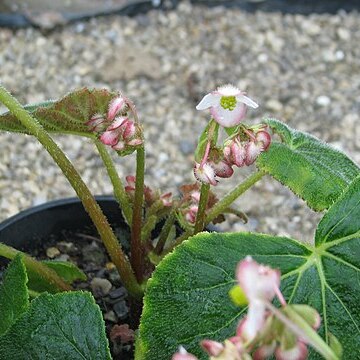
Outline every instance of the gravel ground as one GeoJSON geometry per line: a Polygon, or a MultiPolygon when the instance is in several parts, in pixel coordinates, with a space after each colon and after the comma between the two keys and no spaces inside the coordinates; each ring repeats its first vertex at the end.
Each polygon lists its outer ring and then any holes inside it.
{"type": "MultiPolygon", "coordinates": [[[[251,14],[235,9],[227,10],[221,7],[208,8],[182,3],[176,10],[165,13],[155,11],[132,18],[114,16],[77,23],[46,34],[34,29],[13,31],[0,28],[0,81],[24,103],[60,97],[70,90],[84,86],[120,89],[135,101],[145,129],[147,144],[147,165],[146,182],[150,185],[174,192],[183,181],[192,182],[192,155],[198,135],[207,119],[207,114],[196,112],[195,106],[200,97],[218,85],[230,82],[244,90],[262,106],[257,111],[249,111],[249,121],[259,122],[263,116],[276,117],[301,130],[308,131],[343,150],[360,164],[360,157],[360,18],[357,12],[306,16],[259,12],[251,14]]],[[[0,138],[0,220],[28,207],[51,199],[74,196],[73,191],[49,157],[31,137],[1,133],[0,138]]],[[[248,213],[250,220],[245,226],[232,217],[225,229],[257,231],[291,236],[309,241],[320,215],[311,211],[289,191],[270,178],[264,178],[238,202],[240,208],[248,213]]],[[[95,194],[111,193],[111,186],[93,147],[87,140],[75,137],[58,137],[59,143],[76,165],[95,194]]],[[[222,194],[254,169],[239,169],[231,180],[223,180],[217,190],[222,194]]],[[[134,171],[134,156],[117,160],[119,172],[126,175],[134,171]]]]}

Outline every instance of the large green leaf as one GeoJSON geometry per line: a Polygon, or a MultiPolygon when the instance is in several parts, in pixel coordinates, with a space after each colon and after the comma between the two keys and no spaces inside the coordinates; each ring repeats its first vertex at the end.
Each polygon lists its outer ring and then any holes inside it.
{"type": "Polygon", "coordinates": [[[6,334],[0,337],[0,360],[8,360],[49,359],[79,360],[90,359],[98,360],[111,359],[100,310],[90,293],[80,292],[72,292],[53,295],[47,294],[41,295],[32,301],[28,311],[22,315],[6,334]]]}
{"type": "Polygon", "coordinates": [[[266,122],[274,132],[281,137],[282,142],[277,141],[273,141],[269,149],[258,157],[256,164],[259,168],[272,176],[283,184],[287,186],[297,195],[306,201],[309,207],[317,211],[321,211],[328,208],[341,194],[346,188],[360,173],[360,168],[351,161],[345,154],[333,148],[316,138],[306,133],[292,129],[279,121],[269,118],[266,122]]]}
{"type": "MultiPolygon", "coordinates": [[[[207,358],[199,347],[199,340],[206,338],[222,340],[234,334],[236,326],[246,309],[237,307],[231,304],[227,293],[234,283],[234,272],[237,263],[247,255],[253,256],[257,261],[280,269],[282,274],[281,287],[286,299],[291,303],[304,303],[316,308],[322,317],[321,335],[329,342],[331,333],[339,339],[344,349],[344,359],[360,359],[360,308],[359,303],[360,285],[360,177],[358,177],[338,200],[320,222],[317,230],[315,247],[309,246],[288,238],[248,233],[227,234],[215,233],[201,233],[185,242],[163,260],[157,268],[149,284],[145,298],[145,304],[140,327],[140,339],[138,343],[137,359],[155,360],[168,359],[177,349],[179,345],[183,345],[191,352],[203,358],[207,358]]],[[[309,358],[316,359],[321,357],[312,351],[309,358]]]]}
{"type": "Polygon", "coordinates": [[[25,267],[19,254],[9,265],[4,274],[2,285],[0,287],[0,335],[4,334],[8,329],[17,319],[17,318],[27,310],[29,303],[28,293],[26,284],[27,282],[27,277],[25,267]]]}
{"type": "MultiPolygon", "coordinates": [[[[117,95],[105,89],[90,89],[84,88],[70,93],[58,101],[50,101],[39,104],[29,105],[25,107],[42,125],[48,131],[58,133],[73,133],[86,136],[91,136],[94,134],[88,128],[85,123],[89,120],[91,116],[97,113],[106,113],[110,100],[117,95]]],[[[0,115],[0,130],[16,132],[28,133],[26,129],[15,116],[9,113],[0,115]]]]}

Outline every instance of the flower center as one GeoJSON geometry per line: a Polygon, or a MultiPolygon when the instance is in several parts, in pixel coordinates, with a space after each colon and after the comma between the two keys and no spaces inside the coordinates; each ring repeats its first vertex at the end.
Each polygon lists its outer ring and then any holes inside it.
{"type": "Polygon", "coordinates": [[[226,109],[230,111],[234,110],[236,107],[237,101],[235,96],[222,96],[220,100],[220,104],[224,110],[225,109],[226,109]]]}

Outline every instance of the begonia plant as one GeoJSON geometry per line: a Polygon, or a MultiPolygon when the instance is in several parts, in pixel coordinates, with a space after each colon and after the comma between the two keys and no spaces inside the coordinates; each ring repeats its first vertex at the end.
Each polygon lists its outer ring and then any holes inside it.
{"type": "MultiPolygon", "coordinates": [[[[360,169],[349,157],[309,134],[295,130],[275,119],[265,119],[259,124],[246,124],[246,110],[259,108],[257,103],[233,85],[224,85],[204,96],[195,109],[209,111],[211,116],[199,137],[192,166],[195,182],[180,186],[180,196],[150,188],[145,183],[145,154],[146,136],[133,102],[121,92],[113,92],[103,89],[81,89],[70,93],[58,101],[23,106],[0,85],[0,100],[10,111],[0,115],[0,129],[35,136],[67,177],[92,220],[109,255],[129,293],[134,330],[140,324],[136,337],[135,359],[154,360],[162,359],[191,360],[198,358],[225,359],[264,359],[274,355],[277,359],[340,358],[357,358],[360,354],[360,312],[356,303],[359,293],[360,223],[360,169]],[[229,213],[246,222],[246,215],[234,206],[234,201],[266,175],[270,175],[303,199],[311,209],[325,213],[316,230],[314,246],[293,239],[247,232],[231,233],[206,232],[208,224],[222,222],[229,213]],[[126,253],[94,197],[71,162],[55,142],[50,134],[69,134],[87,137],[94,142],[112,183],[114,196],[131,231],[130,252],[126,253]],[[250,167],[255,171],[221,198],[214,193],[219,183],[237,175],[234,168],[250,167]],[[136,154],[136,174],[117,174],[110,151],[125,159],[136,154]]],[[[90,294],[74,290],[72,282],[85,276],[75,265],[44,263],[4,244],[0,244],[0,255],[13,260],[5,274],[0,290],[0,359],[23,359],[32,358],[111,359],[100,312],[90,294]]]]}

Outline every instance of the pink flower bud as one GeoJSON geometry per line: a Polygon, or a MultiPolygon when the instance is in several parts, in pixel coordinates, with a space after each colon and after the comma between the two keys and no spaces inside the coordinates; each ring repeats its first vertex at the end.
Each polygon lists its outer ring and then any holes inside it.
{"type": "Polygon", "coordinates": [[[119,130],[118,132],[116,128],[115,130],[106,131],[101,135],[99,139],[103,144],[113,146],[117,144],[119,140],[120,135],[119,130]]]}
{"type": "Polygon", "coordinates": [[[249,256],[248,256],[238,264],[236,272],[237,279],[241,287],[244,291],[247,297],[250,302],[255,299],[270,301],[275,297],[275,289],[279,287],[280,283],[280,271],[272,269],[269,267],[259,264],[249,256]]]}
{"type": "Polygon", "coordinates": [[[121,151],[125,149],[126,144],[124,143],[125,142],[119,139],[117,143],[111,147],[115,150],[120,151],[121,151]]]}
{"type": "Polygon", "coordinates": [[[118,114],[124,110],[126,106],[126,103],[123,97],[122,96],[118,96],[111,101],[109,105],[107,117],[109,120],[113,120],[117,114],[118,114]]]}
{"type": "Polygon", "coordinates": [[[193,205],[188,209],[187,209],[185,214],[185,218],[189,223],[193,224],[195,223],[198,210],[198,206],[197,205],[193,205]]]}
{"type": "Polygon", "coordinates": [[[224,346],[223,344],[216,341],[210,340],[204,340],[200,343],[202,347],[210,356],[218,357],[217,356],[224,350],[224,346]]]}
{"type": "Polygon", "coordinates": [[[180,346],[178,352],[176,353],[172,356],[172,360],[197,360],[197,357],[187,352],[184,347],[180,346]]]}
{"type": "Polygon", "coordinates": [[[261,130],[256,133],[256,141],[258,142],[262,142],[263,146],[263,151],[266,151],[270,145],[271,143],[271,138],[270,134],[266,131],[265,130],[261,130]]]}
{"type": "Polygon", "coordinates": [[[256,159],[260,154],[260,153],[264,151],[264,146],[262,142],[258,142],[250,141],[245,145],[245,150],[246,154],[245,159],[245,164],[248,166],[254,163],[256,159]]]}
{"type": "Polygon", "coordinates": [[[126,175],[127,186],[125,186],[125,191],[129,193],[130,194],[134,194],[136,181],[136,177],[132,175],[128,175],[127,177],[126,175]]]}
{"type": "Polygon", "coordinates": [[[191,196],[191,198],[195,203],[199,203],[200,199],[200,191],[193,191],[190,196],[191,196]]]}
{"type": "Polygon", "coordinates": [[[228,178],[232,176],[234,171],[233,170],[229,163],[224,160],[222,160],[217,163],[216,163],[212,161],[208,163],[211,165],[215,172],[215,175],[222,178],[228,178]]]}
{"type": "Polygon", "coordinates": [[[168,207],[172,206],[172,193],[170,192],[163,194],[160,196],[160,198],[163,204],[163,206],[168,207]]]}
{"type": "Polygon", "coordinates": [[[127,145],[134,146],[138,146],[142,144],[143,142],[143,140],[141,139],[134,138],[136,139],[133,139],[127,142],[127,145]]]}
{"type": "Polygon", "coordinates": [[[240,167],[244,166],[245,162],[246,153],[245,148],[241,143],[240,140],[235,138],[228,144],[224,147],[224,152],[223,150],[225,160],[230,164],[235,166],[240,167]]]}
{"type": "Polygon", "coordinates": [[[277,360],[305,360],[307,359],[308,351],[307,346],[303,343],[299,341],[298,341],[293,348],[289,349],[282,349],[280,345],[275,352],[275,356],[277,360]]]}
{"type": "Polygon", "coordinates": [[[197,180],[203,183],[207,183],[212,185],[215,186],[217,185],[217,181],[215,177],[216,175],[214,170],[208,163],[204,163],[202,167],[199,163],[195,163],[194,170],[194,175],[197,180]]]}

